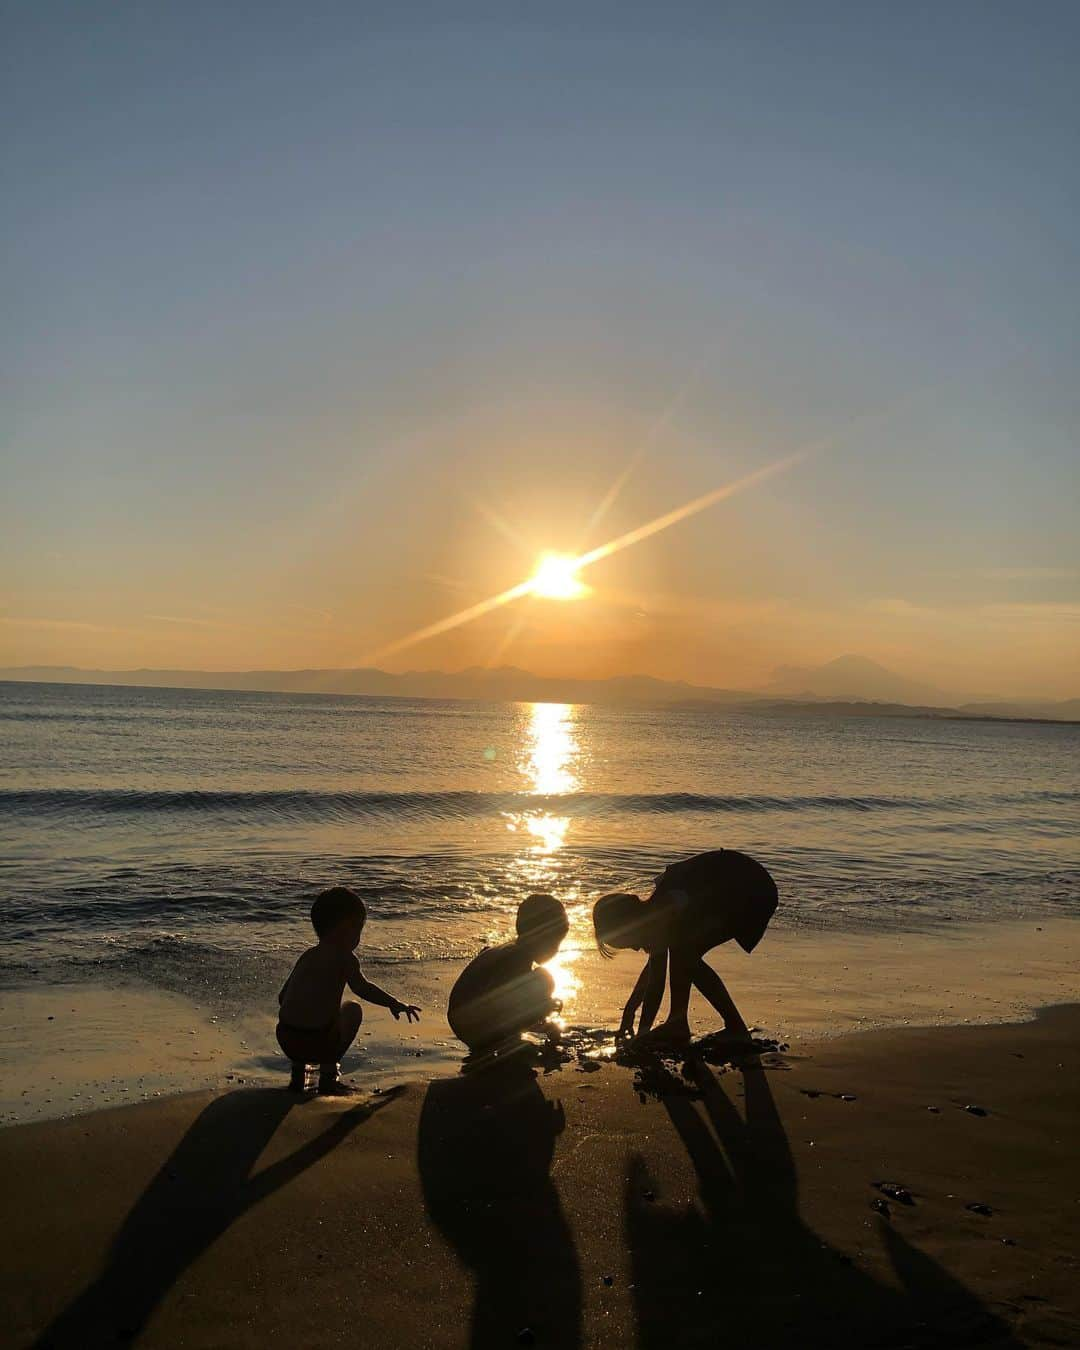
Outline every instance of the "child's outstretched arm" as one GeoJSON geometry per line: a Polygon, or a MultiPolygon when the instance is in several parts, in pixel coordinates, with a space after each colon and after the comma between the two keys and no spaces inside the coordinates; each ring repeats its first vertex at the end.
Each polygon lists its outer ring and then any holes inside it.
{"type": "Polygon", "coordinates": [[[662,1000],[667,968],[667,950],[649,957],[640,974],[623,1012],[618,1035],[633,1035],[635,1014],[640,1006],[642,1013],[639,1034],[650,1029],[658,1011],[662,1000]]]}
{"type": "Polygon", "coordinates": [[[408,1022],[419,1021],[420,1010],[418,1006],[405,1004],[378,986],[366,979],[358,965],[355,972],[349,976],[348,984],[353,993],[363,1000],[389,1009],[396,1020],[404,1013],[408,1022]]]}

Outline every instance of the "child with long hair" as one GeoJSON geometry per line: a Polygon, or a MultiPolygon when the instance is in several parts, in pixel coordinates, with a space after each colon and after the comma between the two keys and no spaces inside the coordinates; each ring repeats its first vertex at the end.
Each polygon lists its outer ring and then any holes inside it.
{"type": "Polygon", "coordinates": [[[646,952],[649,956],[625,1007],[618,1035],[632,1037],[639,1008],[638,1036],[651,1032],[650,1040],[678,1043],[690,1040],[688,1009],[691,987],[696,987],[721,1015],[727,1031],[748,1036],[748,1029],[722,980],[703,958],[712,948],[733,939],[749,954],[760,940],[778,904],[777,886],[763,865],[736,850],[716,850],[674,863],[657,879],[656,888],[647,900],[625,892],[602,896],[594,905],[593,920],[598,948],[608,958],[621,948],[646,952]],[[651,1031],[668,981],[671,987],[668,1020],[651,1031]]]}

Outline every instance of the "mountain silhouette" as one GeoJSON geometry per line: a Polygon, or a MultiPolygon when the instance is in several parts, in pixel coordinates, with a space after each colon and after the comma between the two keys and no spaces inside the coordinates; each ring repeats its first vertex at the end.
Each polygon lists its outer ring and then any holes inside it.
{"type": "Polygon", "coordinates": [[[899,675],[867,657],[848,654],[814,667],[779,666],[764,692],[770,696],[808,700],[833,699],[942,706],[952,703],[956,698],[931,685],[899,675]]]}
{"type": "Polygon", "coordinates": [[[63,666],[31,666],[0,668],[0,681],[128,686],[181,689],[474,700],[488,702],[537,702],[622,704],[688,704],[752,708],[757,711],[896,715],[964,715],[977,717],[1076,720],[1080,717],[1080,700],[1014,700],[957,704],[956,699],[929,685],[906,678],[863,656],[846,655],[816,667],[780,666],[766,688],[755,691],[707,686],[637,674],[599,679],[539,675],[516,667],[474,667],[452,672],[433,670],[389,672],[374,668],[223,671],[180,669],[105,670],[63,666]]]}

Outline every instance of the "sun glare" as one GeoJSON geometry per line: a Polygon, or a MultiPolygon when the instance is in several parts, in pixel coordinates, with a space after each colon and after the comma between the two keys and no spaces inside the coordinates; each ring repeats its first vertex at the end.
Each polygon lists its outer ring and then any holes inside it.
{"type": "Polygon", "coordinates": [[[541,598],[557,600],[568,600],[580,598],[589,593],[590,589],[578,576],[579,560],[571,556],[547,551],[539,559],[529,585],[531,593],[541,598]]]}

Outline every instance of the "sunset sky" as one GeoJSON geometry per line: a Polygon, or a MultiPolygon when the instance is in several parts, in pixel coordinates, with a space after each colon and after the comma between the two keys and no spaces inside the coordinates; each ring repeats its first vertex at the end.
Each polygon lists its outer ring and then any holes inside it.
{"type": "Polygon", "coordinates": [[[966,696],[1080,695],[1080,589],[1077,331],[1080,6],[1072,3],[448,4],[58,5],[47,1],[8,10],[0,83],[4,120],[0,377],[4,381],[0,663],[220,668],[381,665],[392,670],[508,663],[555,674],[645,673],[733,687],[761,685],[779,663],[812,664],[852,651],[966,696]],[[522,581],[545,549],[577,554],[800,450],[798,462],[584,570],[580,599],[521,598],[432,639],[398,648],[399,639],[522,581]]]}

